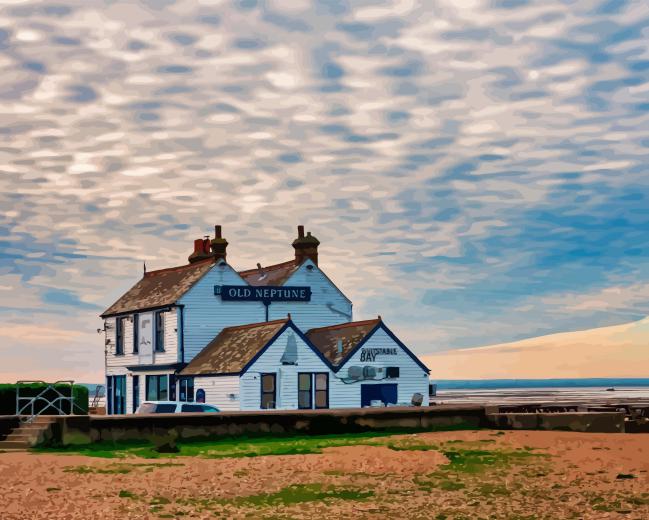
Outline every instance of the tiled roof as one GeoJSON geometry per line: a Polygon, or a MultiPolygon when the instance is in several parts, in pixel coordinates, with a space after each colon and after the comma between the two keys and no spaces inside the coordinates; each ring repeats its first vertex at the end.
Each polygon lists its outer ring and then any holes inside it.
{"type": "Polygon", "coordinates": [[[184,294],[201,278],[209,271],[214,264],[214,257],[205,260],[177,267],[148,272],[144,274],[143,278],[124,294],[101,315],[102,317],[144,309],[159,307],[173,304],[184,294]]]}
{"type": "Polygon", "coordinates": [[[231,374],[240,373],[243,369],[254,357],[280,330],[288,322],[288,318],[284,319],[224,328],[179,374],[184,375],[219,374],[231,374]]]}
{"type": "Polygon", "coordinates": [[[298,268],[300,265],[294,259],[289,261],[269,266],[264,266],[260,269],[253,269],[242,271],[238,273],[250,286],[263,286],[274,285],[279,286],[283,285],[298,268]]]}
{"type": "Polygon", "coordinates": [[[342,364],[358,344],[381,322],[380,318],[377,319],[345,323],[331,326],[311,329],[305,335],[310,341],[334,367],[342,364]],[[338,342],[339,338],[342,342],[342,353],[338,353],[338,342]]]}

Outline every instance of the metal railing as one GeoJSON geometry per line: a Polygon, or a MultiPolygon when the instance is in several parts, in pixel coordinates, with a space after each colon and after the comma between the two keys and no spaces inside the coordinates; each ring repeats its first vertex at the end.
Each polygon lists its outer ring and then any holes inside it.
{"type": "Polygon", "coordinates": [[[70,380],[63,380],[52,383],[48,383],[40,380],[19,380],[16,385],[16,413],[22,422],[31,423],[37,416],[45,414],[50,415],[73,415],[76,408],[81,414],[85,414],[85,410],[75,403],[73,393],[74,381],[70,380]],[[26,385],[46,385],[43,389],[38,391],[37,395],[25,395],[26,390],[33,390],[26,385]],[[59,390],[67,390],[69,387],[69,396],[59,390]],[[21,396],[21,389],[23,393],[21,396]]]}
{"type": "Polygon", "coordinates": [[[95,409],[102,401],[105,397],[104,386],[102,385],[97,385],[95,389],[95,393],[92,402],[90,406],[95,409]]]}

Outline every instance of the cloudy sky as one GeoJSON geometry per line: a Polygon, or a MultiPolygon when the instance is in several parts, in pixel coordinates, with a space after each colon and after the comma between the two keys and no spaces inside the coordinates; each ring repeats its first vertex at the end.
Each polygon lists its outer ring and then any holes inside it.
{"type": "Polygon", "coordinates": [[[140,277],[143,260],[151,270],[184,263],[194,240],[221,223],[229,243],[229,263],[242,269],[291,259],[295,224],[304,223],[321,241],[321,265],[353,301],[356,319],[380,315],[418,354],[503,342],[546,333],[628,322],[649,315],[649,4],[641,1],[403,0],[381,2],[354,0],[179,0],[46,2],[3,0],[0,17],[0,378],[103,380],[103,347],[97,315],[140,277]]]}

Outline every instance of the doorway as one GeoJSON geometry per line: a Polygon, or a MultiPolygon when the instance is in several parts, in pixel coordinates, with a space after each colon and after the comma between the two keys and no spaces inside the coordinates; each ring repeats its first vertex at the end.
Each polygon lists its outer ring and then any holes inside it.
{"type": "Polygon", "coordinates": [[[371,401],[381,401],[384,405],[397,403],[398,393],[398,384],[361,384],[361,407],[370,406],[371,401]]]}
{"type": "Polygon", "coordinates": [[[107,376],[107,382],[108,414],[126,414],[126,375],[121,375],[119,376],[107,376]]]}

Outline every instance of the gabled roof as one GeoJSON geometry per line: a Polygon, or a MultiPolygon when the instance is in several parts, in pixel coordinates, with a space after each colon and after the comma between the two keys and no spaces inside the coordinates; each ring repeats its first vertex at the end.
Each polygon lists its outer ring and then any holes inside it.
{"type": "Polygon", "coordinates": [[[264,266],[260,269],[258,268],[237,272],[250,286],[265,286],[274,285],[279,286],[283,285],[300,266],[295,259],[285,262],[268,266],[264,266]]]}
{"type": "Polygon", "coordinates": [[[346,323],[330,326],[311,329],[305,334],[309,340],[333,366],[341,366],[357,346],[361,342],[376,329],[381,322],[379,318],[376,319],[346,323]],[[342,352],[338,353],[338,340],[341,340],[342,348],[342,352]]]}
{"type": "Polygon", "coordinates": [[[290,321],[289,317],[279,320],[243,325],[224,328],[180,373],[181,375],[240,374],[245,368],[264,348],[270,342],[274,339],[276,335],[280,334],[290,321]]]}
{"type": "Polygon", "coordinates": [[[208,259],[181,266],[153,271],[145,273],[142,279],[137,283],[107,309],[102,313],[101,317],[170,305],[176,302],[199,280],[210,270],[215,263],[215,258],[208,259]]]}
{"type": "Polygon", "coordinates": [[[339,371],[343,366],[373,335],[377,330],[382,329],[411,359],[427,373],[431,372],[394,334],[379,317],[377,319],[346,323],[325,327],[311,329],[307,332],[306,336],[309,341],[333,367],[335,372],[339,371]],[[338,353],[338,339],[342,340],[342,354],[338,353]]]}

